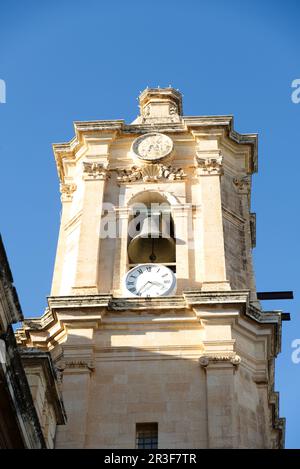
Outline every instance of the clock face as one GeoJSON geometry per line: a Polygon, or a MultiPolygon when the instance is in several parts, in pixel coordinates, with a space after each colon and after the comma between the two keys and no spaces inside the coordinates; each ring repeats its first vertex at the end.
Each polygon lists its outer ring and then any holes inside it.
{"type": "Polygon", "coordinates": [[[124,286],[125,294],[129,296],[144,297],[157,297],[170,295],[174,291],[176,284],[176,278],[174,273],[166,266],[158,264],[140,264],[129,271],[126,275],[124,281],[124,286]]]}
{"type": "Polygon", "coordinates": [[[156,161],[166,157],[170,154],[173,148],[173,143],[171,139],[166,135],[159,133],[149,133],[137,138],[133,143],[132,148],[133,153],[140,159],[147,161],[156,161]]]}

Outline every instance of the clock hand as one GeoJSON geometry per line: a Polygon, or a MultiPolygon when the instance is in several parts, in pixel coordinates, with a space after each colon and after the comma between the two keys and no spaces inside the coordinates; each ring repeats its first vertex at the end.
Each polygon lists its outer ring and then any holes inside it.
{"type": "Polygon", "coordinates": [[[142,291],[143,294],[150,289],[151,289],[152,285],[148,286],[147,288],[143,289],[143,293],[142,291]]]}
{"type": "Polygon", "coordinates": [[[148,280],[139,290],[137,293],[137,294],[141,293],[142,290],[146,287],[149,282],[148,280]]]}
{"type": "Polygon", "coordinates": [[[164,285],[162,284],[161,283],[148,281],[147,283],[150,283],[151,285],[143,289],[143,294],[150,289],[151,289],[152,286],[156,286],[162,288],[164,288],[164,285]]]}
{"type": "Polygon", "coordinates": [[[151,282],[149,282],[156,286],[160,287],[165,286],[163,284],[155,281],[151,282]]]}

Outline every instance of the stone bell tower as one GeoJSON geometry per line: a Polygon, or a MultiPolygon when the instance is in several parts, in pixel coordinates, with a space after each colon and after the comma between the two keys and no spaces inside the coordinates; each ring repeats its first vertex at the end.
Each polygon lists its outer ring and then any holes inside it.
{"type": "Polygon", "coordinates": [[[251,249],[255,246],[255,217],[250,208],[251,176],[257,169],[257,135],[239,134],[234,130],[232,116],[202,116],[188,117],[183,115],[181,93],[170,87],[144,90],[139,97],[140,114],[130,125],[119,119],[75,123],[75,136],[70,142],[53,145],[60,182],[62,213],[52,287],[47,309],[41,318],[27,319],[17,335],[19,343],[51,351],[59,376],[68,418],[68,424],[57,432],[56,443],[57,448],[279,448],[284,445],[284,419],[279,419],[278,396],[274,389],[274,360],[280,350],[281,312],[263,312],[257,299],[251,249]]]}

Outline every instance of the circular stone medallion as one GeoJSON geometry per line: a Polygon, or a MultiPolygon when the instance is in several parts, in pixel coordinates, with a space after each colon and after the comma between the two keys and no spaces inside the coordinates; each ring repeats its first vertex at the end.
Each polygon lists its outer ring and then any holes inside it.
{"type": "Polygon", "coordinates": [[[172,152],[173,148],[173,143],[170,137],[166,135],[159,133],[149,133],[139,137],[135,139],[132,145],[132,150],[135,156],[136,156],[140,159],[147,161],[156,161],[162,159],[166,157],[172,152]]]}

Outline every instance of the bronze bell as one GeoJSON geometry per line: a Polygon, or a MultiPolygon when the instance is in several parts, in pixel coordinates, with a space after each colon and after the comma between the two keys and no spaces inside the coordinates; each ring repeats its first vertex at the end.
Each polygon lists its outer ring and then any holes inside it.
{"type": "Polygon", "coordinates": [[[128,246],[128,252],[130,263],[136,264],[137,263],[149,263],[147,262],[161,263],[165,264],[175,262],[175,244],[174,239],[170,236],[170,232],[163,220],[161,216],[146,216],[142,222],[141,230],[137,235],[133,237],[128,246]]]}

